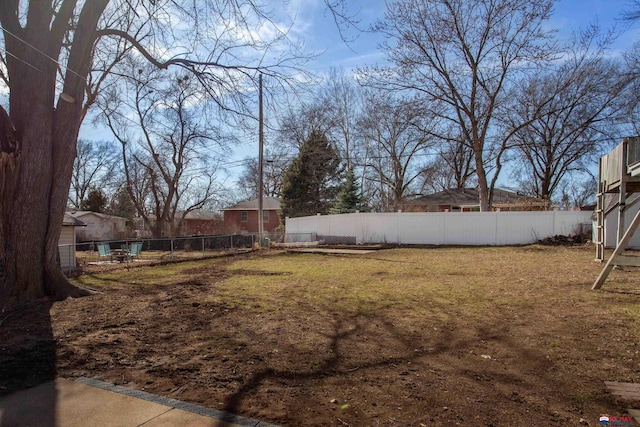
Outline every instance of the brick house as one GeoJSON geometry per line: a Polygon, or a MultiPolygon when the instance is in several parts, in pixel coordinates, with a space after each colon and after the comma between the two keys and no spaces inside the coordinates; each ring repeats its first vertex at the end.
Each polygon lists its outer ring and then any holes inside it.
{"type": "MultiPolygon", "coordinates": [[[[241,202],[231,206],[222,209],[223,213],[223,221],[227,232],[234,232],[255,233],[259,232],[258,217],[258,198],[252,200],[241,202]]],[[[277,230],[280,224],[278,213],[280,209],[280,204],[279,199],[272,197],[265,197],[263,200],[263,226],[265,232],[273,232],[277,230]]]]}
{"type": "Polygon", "coordinates": [[[210,235],[223,234],[224,226],[220,213],[199,209],[188,212],[180,222],[182,235],[190,236],[203,235],[210,235]]]}

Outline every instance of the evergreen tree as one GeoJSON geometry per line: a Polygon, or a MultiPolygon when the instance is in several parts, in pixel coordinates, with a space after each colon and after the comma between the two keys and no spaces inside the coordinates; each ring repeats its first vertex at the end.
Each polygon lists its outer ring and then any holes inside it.
{"type": "Polygon", "coordinates": [[[96,187],[92,187],[89,192],[86,198],[82,200],[80,208],[81,210],[102,213],[104,212],[108,202],[106,197],[102,191],[102,190],[96,187]]]}
{"type": "Polygon", "coordinates": [[[354,173],[353,169],[348,169],[345,180],[342,184],[338,193],[336,202],[330,210],[330,214],[338,214],[355,212],[356,210],[361,211],[367,211],[368,209],[363,203],[363,198],[354,173]]]}
{"type": "Polygon", "coordinates": [[[281,217],[293,217],[311,215],[318,213],[327,214],[337,192],[336,180],[339,174],[339,160],[337,152],[323,132],[313,131],[302,145],[298,156],[286,170],[281,191],[281,217]]]}
{"type": "Polygon", "coordinates": [[[116,193],[111,201],[108,211],[109,215],[119,216],[124,218],[131,219],[136,216],[136,207],[124,186],[122,186],[116,193]]]}

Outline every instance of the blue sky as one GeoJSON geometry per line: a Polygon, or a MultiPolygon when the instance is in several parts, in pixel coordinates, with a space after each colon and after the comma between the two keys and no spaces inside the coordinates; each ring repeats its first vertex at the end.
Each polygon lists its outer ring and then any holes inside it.
{"type": "MultiPolygon", "coordinates": [[[[371,65],[382,61],[383,57],[376,47],[382,39],[376,35],[351,31],[347,34],[356,38],[348,46],[341,41],[332,19],[323,9],[321,0],[303,0],[298,3],[314,4],[308,13],[299,13],[298,17],[305,21],[303,25],[306,30],[306,44],[310,49],[325,52],[311,67],[319,72],[327,69],[331,66],[343,67],[347,69],[364,65],[371,65]]],[[[549,23],[549,27],[558,29],[559,40],[568,40],[572,32],[594,21],[604,29],[610,28],[617,24],[620,29],[629,26],[616,20],[629,5],[627,0],[561,0],[556,3],[553,16],[549,23]]],[[[366,29],[371,24],[384,16],[385,0],[350,0],[349,7],[354,11],[359,11],[360,26],[366,29]]],[[[614,46],[619,50],[626,50],[640,39],[640,25],[636,23],[621,35],[614,46]]]]}
{"type": "MultiPolygon", "coordinates": [[[[320,54],[318,58],[309,64],[309,70],[322,75],[334,66],[348,70],[361,66],[378,64],[384,62],[384,56],[376,49],[382,39],[379,35],[353,30],[348,31],[344,34],[353,41],[346,45],[341,38],[332,17],[326,10],[323,0],[287,0],[287,17],[276,10],[276,16],[281,16],[282,27],[290,27],[290,36],[302,38],[306,50],[320,54]],[[295,22],[291,26],[291,20],[295,15],[295,22]]],[[[627,29],[619,38],[614,47],[617,52],[629,49],[635,42],[640,40],[640,24],[622,24],[616,21],[628,6],[628,0],[560,0],[556,5],[554,14],[549,23],[549,27],[559,29],[558,37],[561,41],[569,39],[571,33],[588,24],[595,21],[604,29],[610,28],[617,24],[627,29]]],[[[351,11],[358,12],[359,26],[366,30],[373,23],[384,16],[385,0],[346,0],[351,11]]],[[[235,149],[230,161],[239,160],[251,156],[257,157],[257,135],[254,143],[250,140],[235,149]]],[[[81,137],[92,139],[112,139],[110,133],[104,130],[94,128],[86,122],[81,132],[81,137]]],[[[242,167],[234,167],[227,170],[232,176],[227,179],[227,184],[232,186],[236,175],[242,172],[242,167]]]]}

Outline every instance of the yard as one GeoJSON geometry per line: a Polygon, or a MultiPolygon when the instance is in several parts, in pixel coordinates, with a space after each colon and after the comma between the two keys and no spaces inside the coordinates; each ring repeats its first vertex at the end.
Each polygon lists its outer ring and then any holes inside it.
{"type": "Polygon", "coordinates": [[[589,290],[603,265],[595,263],[593,247],[531,247],[390,249],[357,255],[296,254],[273,250],[222,258],[106,271],[79,277],[77,283],[101,291],[90,297],[56,303],[47,311],[35,305],[9,316],[0,315],[0,368],[10,368],[17,374],[0,385],[0,394],[54,374],[66,377],[89,377],[285,426],[498,426],[597,425],[600,414],[621,415],[634,404],[617,399],[606,391],[603,380],[640,383],[640,270],[614,271],[600,292],[589,290]],[[55,350],[55,361],[45,355],[55,350]]]}

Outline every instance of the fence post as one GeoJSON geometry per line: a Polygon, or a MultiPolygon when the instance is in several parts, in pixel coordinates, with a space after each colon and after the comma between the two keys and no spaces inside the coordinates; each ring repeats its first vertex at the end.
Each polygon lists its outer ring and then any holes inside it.
{"type": "Polygon", "coordinates": [[[173,256],[174,252],[174,241],[172,237],[170,240],[170,246],[171,256],[173,256]]]}
{"type": "Polygon", "coordinates": [[[202,255],[204,258],[205,254],[205,241],[204,237],[201,238],[202,244],[202,255]]]}

